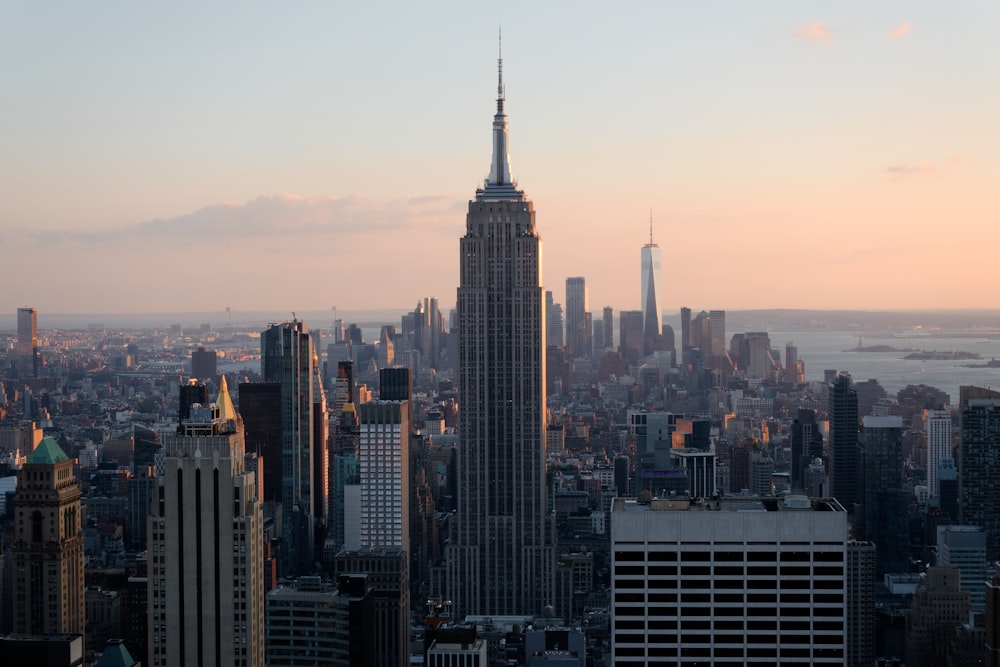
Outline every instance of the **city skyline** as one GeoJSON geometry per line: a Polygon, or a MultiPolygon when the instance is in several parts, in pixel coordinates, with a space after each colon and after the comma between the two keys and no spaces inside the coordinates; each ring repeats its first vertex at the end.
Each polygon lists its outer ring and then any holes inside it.
{"type": "MultiPolygon", "coordinates": [[[[0,166],[0,245],[10,275],[27,276],[0,306],[5,313],[29,303],[41,312],[173,312],[239,310],[404,307],[418,294],[435,294],[450,308],[459,282],[453,256],[470,190],[488,174],[480,100],[491,94],[489,73],[495,53],[496,12],[454,4],[429,19],[423,7],[337,8],[308,3],[291,8],[215,6],[186,12],[156,7],[81,7],[66,3],[55,13],[26,5],[12,9],[0,33],[4,56],[20,65],[2,74],[9,97],[0,119],[12,128],[0,166]],[[200,272],[174,268],[220,270],[234,286],[224,304],[197,286],[200,272]],[[305,279],[292,304],[265,266],[295,267],[305,279]],[[419,275],[389,280],[372,273],[370,254],[378,251],[384,264],[419,268],[419,275]],[[399,294],[403,279],[414,285],[413,295],[399,294]]],[[[528,186],[546,222],[544,287],[559,294],[567,276],[586,276],[593,308],[640,309],[634,256],[646,238],[650,208],[664,254],[665,312],[698,302],[720,308],[985,308],[990,296],[963,287],[988,281],[1000,205],[986,197],[997,176],[997,140],[990,121],[1000,109],[998,46],[992,38],[1000,12],[991,2],[968,3],[961,12],[899,3],[831,10],[775,1],[765,9],[729,3],[697,8],[642,5],[619,15],[597,5],[566,8],[511,4],[508,14],[532,17],[506,26],[503,51],[519,119],[512,136],[513,174],[528,186]],[[734,277],[751,274],[760,288],[737,293],[734,277]]]]}

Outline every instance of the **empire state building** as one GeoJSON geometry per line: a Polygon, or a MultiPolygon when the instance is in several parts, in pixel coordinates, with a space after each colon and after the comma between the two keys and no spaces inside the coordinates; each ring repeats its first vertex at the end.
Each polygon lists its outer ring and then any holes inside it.
{"type": "Polygon", "coordinates": [[[541,284],[541,240],[536,227],[534,207],[511,177],[501,57],[499,64],[497,109],[493,123],[493,154],[489,177],[469,205],[465,235],[460,241],[460,285],[457,292],[460,397],[458,466],[459,502],[453,539],[447,550],[447,593],[452,599],[456,617],[472,614],[488,615],[541,614],[546,604],[554,604],[554,525],[546,504],[545,447],[545,329],[544,290],[541,284]]]}

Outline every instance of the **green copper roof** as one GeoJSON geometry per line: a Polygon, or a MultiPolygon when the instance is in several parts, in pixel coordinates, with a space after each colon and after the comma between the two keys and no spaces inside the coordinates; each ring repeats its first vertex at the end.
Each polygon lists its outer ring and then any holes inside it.
{"type": "Polygon", "coordinates": [[[49,436],[42,439],[42,440],[27,459],[27,464],[53,464],[68,460],[68,456],[64,452],[53,437],[49,436]]]}
{"type": "Polygon", "coordinates": [[[104,651],[101,656],[95,664],[95,667],[131,667],[137,663],[127,649],[121,639],[110,639],[107,644],[104,651]]]}

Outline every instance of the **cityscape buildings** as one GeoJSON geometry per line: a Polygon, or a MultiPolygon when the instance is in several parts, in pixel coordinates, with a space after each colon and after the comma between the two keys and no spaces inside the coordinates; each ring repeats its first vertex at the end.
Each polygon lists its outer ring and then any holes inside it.
{"type": "MultiPolygon", "coordinates": [[[[460,242],[460,280],[457,296],[459,350],[458,383],[462,404],[459,412],[458,507],[452,541],[446,549],[447,595],[454,602],[456,615],[541,613],[545,606],[553,603],[555,557],[552,520],[548,512],[545,461],[546,402],[545,381],[544,293],[541,284],[541,245],[532,204],[511,178],[501,59],[496,113],[493,124],[493,155],[490,175],[469,205],[465,235],[460,242]]],[[[585,310],[577,292],[574,305],[567,300],[567,324],[585,310]]]]}
{"type": "Polygon", "coordinates": [[[858,400],[849,375],[841,373],[829,386],[829,464],[831,483],[831,494],[852,514],[855,505],[861,500],[858,481],[861,472],[858,445],[858,400]]]}
{"type": "Polygon", "coordinates": [[[986,555],[989,562],[1000,561],[1000,494],[996,493],[1000,485],[1000,469],[995,460],[1000,447],[1000,392],[979,387],[963,386],[960,390],[960,435],[958,467],[959,471],[960,523],[980,527],[986,534],[986,555]]]}
{"type": "Polygon", "coordinates": [[[11,546],[14,598],[13,633],[43,637],[55,635],[83,635],[85,628],[84,580],[84,549],[80,507],[81,489],[73,471],[73,463],[52,437],[45,437],[28,457],[17,477],[17,489],[14,495],[16,536],[11,546]]]}
{"type": "Polygon", "coordinates": [[[646,338],[653,338],[661,332],[661,319],[662,301],[665,295],[662,274],[662,253],[660,248],[653,240],[652,213],[650,219],[649,241],[641,248],[641,291],[640,308],[643,312],[644,330],[646,338]]]}
{"type": "Polygon", "coordinates": [[[26,307],[17,309],[17,350],[18,374],[21,379],[36,378],[38,374],[37,311],[33,308],[26,307]]]}
{"type": "Polygon", "coordinates": [[[760,661],[769,664],[844,664],[846,642],[846,573],[848,544],[847,515],[837,501],[792,496],[785,499],[739,498],[693,500],[677,498],[652,499],[648,502],[615,498],[611,513],[613,661],[615,665],[680,664],[687,660],[714,665],[741,665],[760,661]]]}
{"type": "MultiPolygon", "coordinates": [[[[281,502],[283,507],[281,570],[284,574],[309,573],[315,561],[315,539],[318,520],[317,509],[325,506],[326,498],[322,494],[328,469],[317,470],[317,453],[313,450],[322,446],[315,443],[316,427],[314,412],[318,398],[315,394],[317,375],[316,356],[306,324],[298,320],[273,325],[261,334],[262,379],[280,384],[281,436],[281,502]]],[[[268,461],[265,449],[265,490],[267,486],[267,472],[274,469],[273,463],[268,461]]]]}
{"type": "Polygon", "coordinates": [[[164,667],[184,664],[264,666],[264,637],[263,514],[257,498],[257,485],[253,473],[245,471],[242,421],[232,404],[224,376],[215,403],[192,405],[175,433],[165,437],[166,456],[164,471],[148,523],[149,564],[148,591],[148,640],[150,664],[164,667]]]}
{"type": "Polygon", "coordinates": [[[566,329],[566,348],[571,358],[589,356],[589,345],[591,333],[586,326],[586,316],[589,310],[588,295],[585,277],[571,277],[566,279],[566,305],[565,309],[566,329]]]}

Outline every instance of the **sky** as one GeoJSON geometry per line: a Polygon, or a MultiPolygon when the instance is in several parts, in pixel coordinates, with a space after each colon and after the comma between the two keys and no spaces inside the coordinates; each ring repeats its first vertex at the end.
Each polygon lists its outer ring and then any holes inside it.
{"type": "Polygon", "coordinates": [[[499,27],[502,37],[512,173],[534,204],[543,245],[543,284],[564,303],[566,276],[586,277],[591,310],[640,308],[640,249],[652,231],[664,254],[663,310],[776,308],[863,309],[996,308],[1000,225],[1000,4],[996,0],[815,3],[796,1],[490,3],[34,2],[11,0],[0,8],[0,260],[5,280],[0,313],[31,305],[43,313],[132,313],[411,308],[422,297],[437,296],[445,309],[454,304],[466,207],[490,169],[499,27]]]}

